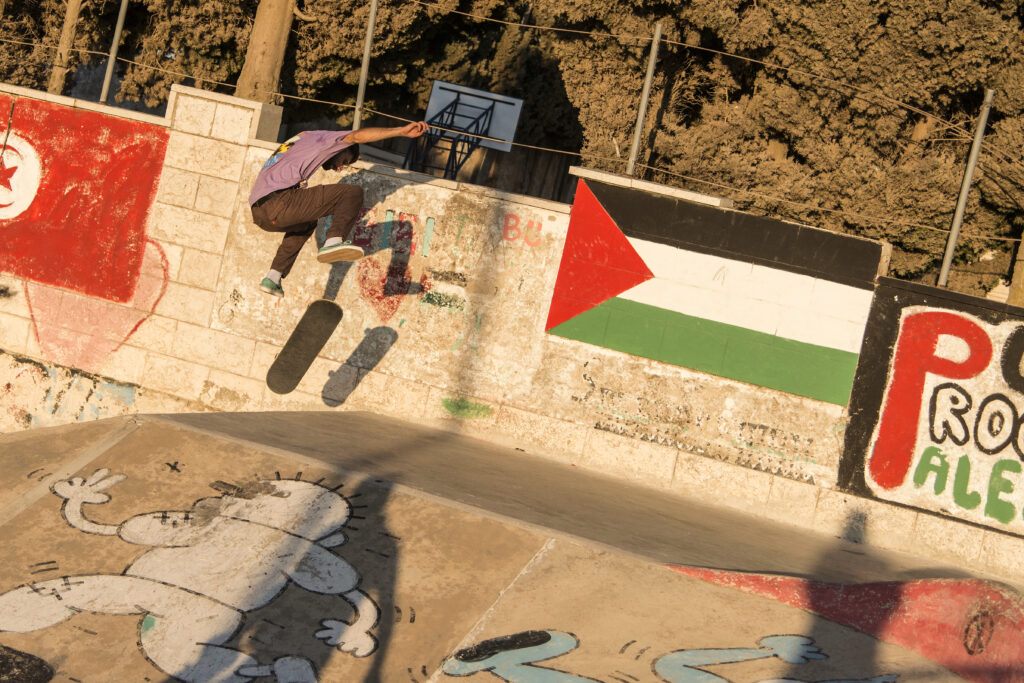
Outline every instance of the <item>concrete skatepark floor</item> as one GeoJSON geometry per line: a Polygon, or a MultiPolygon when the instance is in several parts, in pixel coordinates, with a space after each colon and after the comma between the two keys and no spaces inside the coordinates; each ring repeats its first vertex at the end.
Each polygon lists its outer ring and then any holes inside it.
{"type": "Polygon", "coordinates": [[[436,431],[369,414],[320,412],[175,415],[122,418],[0,436],[0,531],[7,551],[0,569],[0,681],[440,681],[455,677],[528,682],[612,681],[899,680],[1024,681],[1021,594],[970,572],[746,517],[447,432],[436,431]]]}

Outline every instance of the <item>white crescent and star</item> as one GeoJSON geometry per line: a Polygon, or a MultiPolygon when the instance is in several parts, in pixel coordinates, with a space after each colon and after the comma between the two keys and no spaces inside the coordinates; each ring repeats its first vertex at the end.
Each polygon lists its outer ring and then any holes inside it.
{"type": "Polygon", "coordinates": [[[26,141],[15,134],[11,133],[7,135],[6,146],[3,146],[3,134],[0,134],[0,205],[0,221],[16,217],[26,210],[32,203],[39,189],[42,173],[39,157],[34,148],[26,141]]]}

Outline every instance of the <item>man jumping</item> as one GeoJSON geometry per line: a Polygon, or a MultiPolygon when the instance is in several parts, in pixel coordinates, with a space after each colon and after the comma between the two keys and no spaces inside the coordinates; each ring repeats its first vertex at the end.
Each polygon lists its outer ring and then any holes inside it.
{"type": "Polygon", "coordinates": [[[353,131],[305,131],[283,143],[263,166],[253,186],[249,199],[253,221],[262,230],[285,233],[269,270],[259,288],[272,296],[283,297],[281,281],[290,271],[303,245],[314,232],[320,218],[332,216],[324,244],[318,251],[317,258],[319,262],[354,261],[364,256],[362,248],[351,243],[351,235],[363,201],[363,190],[359,186],[340,183],[307,187],[307,181],[317,169],[338,170],[355,162],[359,155],[358,143],[370,143],[393,137],[418,137],[429,129],[424,121],[393,128],[371,127],[353,131]]]}

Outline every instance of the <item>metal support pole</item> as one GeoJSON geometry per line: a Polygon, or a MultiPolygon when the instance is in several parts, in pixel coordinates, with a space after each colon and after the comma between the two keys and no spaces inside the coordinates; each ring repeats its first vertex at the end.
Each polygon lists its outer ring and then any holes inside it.
{"type": "Polygon", "coordinates": [[[642,135],[643,125],[647,110],[649,97],[655,69],[659,44],[662,32],[662,21],[656,24],[655,32],[652,42],[645,82],[643,86],[639,110],[626,173],[632,176],[634,173],[642,135]]]}
{"type": "Polygon", "coordinates": [[[102,103],[106,103],[119,48],[120,40],[127,10],[128,0],[121,0],[120,10],[116,24],[114,36],[109,53],[106,70],[99,101],[102,103]]]}
{"type": "Polygon", "coordinates": [[[963,217],[965,212],[968,194],[971,185],[990,108],[994,93],[993,89],[986,89],[982,109],[977,124],[975,134],[966,169],[962,181],[959,196],[954,215],[938,280],[938,286],[943,287],[947,285],[948,277],[963,217]]]}
{"type": "Polygon", "coordinates": [[[368,75],[369,63],[374,33],[377,10],[377,0],[370,0],[370,11],[366,31],[359,83],[352,130],[357,130],[361,127],[361,123],[366,86],[368,75]]]}

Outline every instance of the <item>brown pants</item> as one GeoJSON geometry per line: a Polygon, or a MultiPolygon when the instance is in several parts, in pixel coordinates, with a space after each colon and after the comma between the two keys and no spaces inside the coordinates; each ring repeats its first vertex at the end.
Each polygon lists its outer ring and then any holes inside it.
{"type": "Polygon", "coordinates": [[[254,223],[262,229],[271,232],[285,232],[284,236],[270,267],[286,276],[290,271],[302,247],[315,230],[319,219],[328,216],[332,216],[331,225],[326,232],[326,238],[339,237],[347,240],[358,218],[363,199],[363,189],[357,185],[332,184],[301,188],[291,188],[277,191],[257,201],[251,208],[254,223]]]}

